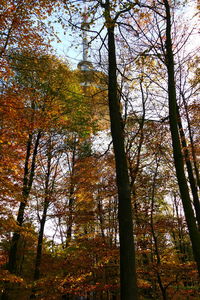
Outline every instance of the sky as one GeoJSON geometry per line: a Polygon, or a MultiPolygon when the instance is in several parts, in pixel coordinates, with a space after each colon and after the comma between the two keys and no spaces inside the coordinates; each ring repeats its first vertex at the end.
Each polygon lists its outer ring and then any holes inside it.
{"type": "MultiPolygon", "coordinates": [[[[67,16],[67,12],[62,12],[64,13],[60,13],[62,20],[63,23],[65,23],[65,29],[63,29],[61,23],[55,23],[58,19],[55,14],[50,20],[47,21],[52,21],[52,24],[55,29],[56,33],[60,40],[60,42],[56,41],[52,42],[52,45],[54,49],[57,54],[68,58],[73,66],[76,66],[78,62],[82,59],[82,38],[79,30],[73,31],[71,30],[70,26],[67,25],[67,20],[65,20],[67,16]]],[[[194,11],[196,11],[196,1],[192,0],[190,0],[188,5],[187,6],[187,10],[183,7],[182,11],[186,10],[185,11],[185,16],[184,18],[190,27],[195,26],[195,25],[199,20],[197,15],[194,19],[194,11]]],[[[196,38],[195,38],[192,43],[191,47],[195,47],[200,44],[200,39],[196,38]]],[[[81,24],[81,19],[75,21],[78,26],[82,25],[81,24]]]]}

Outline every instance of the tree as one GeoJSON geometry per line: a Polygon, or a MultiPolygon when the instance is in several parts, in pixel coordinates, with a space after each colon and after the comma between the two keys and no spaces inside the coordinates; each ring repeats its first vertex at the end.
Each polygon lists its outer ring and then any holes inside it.
{"type": "Polygon", "coordinates": [[[177,108],[176,91],[174,73],[174,56],[172,48],[171,31],[171,18],[169,1],[165,0],[164,3],[166,14],[166,64],[168,72],[168,83],[169,115],[170,127],[172,138],[173,152],[177,178],[179,186],[181,196],[186,219],[191,240],[193,249],[194,257],[196,261],[199,274],[200,276],[200,252],[199,247],[200,239],[200,235],[196,225],[196,221],[191,203],[187,181],[185,174],[183,160],[179,135],[178,128],[178,115],[177,108]]]}
{"type": "Polygon", "coordinates": [[[102,1],[101,5],[104,10],[105,19],[108,37],[108,96],[112,137],[115,156],[116,170],[116,176],[118,192],[118,209],[119,225],[120,247],[120,273],[121,295],[121,299],[137,299],[137,291],[136,274],[134,242],[133,235],[132,211],[131,202],[131,198],[130,183],[129,179],[127,161],[124,146],[124,126],[120,110],[120,100],[118,95],[117,76],[116,74],[117,68],[115,46],[115,37],[114,33],[115,23],[117,16],[113,17],[110,13],[114,10],[109,0],[104,3],[102,1]]]}

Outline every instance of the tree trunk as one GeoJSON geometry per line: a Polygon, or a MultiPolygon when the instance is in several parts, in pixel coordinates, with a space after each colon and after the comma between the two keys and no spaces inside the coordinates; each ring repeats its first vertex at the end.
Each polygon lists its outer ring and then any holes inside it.
{"type": "Polygon", "coordinates": [[[115,23],[110,14],[110,1],[106,0],[106,4],[103,6],[105,10],[105,17],[107,25],[108,41],[108,62],[109,66],[108,77],[108,94],[111,128],[111,132],[115,157],[116,171],[116,177],[118,192],[118,214],[119,226],[120,248],[120,294],[121,300],[134,300],[138,299],[137,294],[136,274],[135,257],[135,253],[133,233],[132,208],[131,203],[131,195],[130,186],[127,163],[124,144],[124,129],[123,122],[120,110],[120,103],[117,88],[117,77],[116,73],[117,69],[116,58],[114,29],[115,23]]]}
{"type": "Polygon", "coordinates": [[[200,234],[197,228],[194,213],[192,206],[188,187],[184,169],[184,165],[178,129],[177,110],[176,91],[175,82],[174,61],[174,57],[172,48],[171,31],[171,20],[170,9],[169,5],[168,0],[164,0],[164,2],[166,13],[166,62],[168,74],[168,90],[169,112],[169,116],[170,128],[172,139],[174,161],[179,188],[183,206],[186,220],[192,245],[193,252],[195,260],[197,264],[199,274],[200,276],[200,234]]]}
{"type": "Polygon", "coordinates": [[[183,151],[186,165],[187,169],[188,177],[190,184],[191,189],[193,198],[193,202],[195,210],[197,223],[198,223],[198,227],[200,230],[200,205],[197,187],[195,179],[193,172],[192,164],[190,159],[190,155],[187,144],[184,132],[182,125],[179,109],[177,107],[178,113],[178,123],[180,135],[182,146],[183,151]]]}
{"type": "Polygon", "coordinates": [[[102,199],[98,198],[100,199],[97,199],[97,217],[99,220],[101,233],[101,237],[104,239],[105,239],[104,228],[104,221],[103,210],[102,199]]]}
{"type": "Polygon", "coordinates": [[[41,263],[42,251],[43,239],[44,233],[44,229],[46,221],[47,211],[49,204],[49,200],[47,195],[44,202],[43,213],[42,218],[40,222],[40,228],[38,238],[37,251],[36,256],[35,267],[34,276],[34,280],[38,280],[40,277],[40,269],[41,263]]]}
{"type": "MultiPolygon", "coordinates": [[[[18,212],[17,221],[17,226],[22,227],[24,219],[24,213],[27,202],[31,189],[34,177],[36,159],[39,142],[41,136],[41,132],[38,132],[38,134],[36,138],[32,159],[31,167],[29,173],[29,163],[31,154],[32,138],[32,134],[30,134],[28,139],[26,156],[24,170],[24,178],[23,182],[22,201],[20,204],[18,212]]],[[[17,253],[18,245],[20,237],[20,233],[19,230],[15,232],[14,232],[12,240],[9,254],[8,269],[11,273],[17,273],[17,253]]]]}
{"type": "Polygon", "coordinates": [[[34,279],[34,280],[38,280],[40,277],[40,271],[42,254],[43,240],[45,224],[46,223],[47,211],[49,206],[50,198],[50,194],[51,194],[53,190],[54,183],[55,177],[52,183],[52,189],[50,192],[49,183],[51,172],[52,150],[51,141],[51,137],[49,137],[47,147],[47,169],[45,181],[45,196],[43,206],[43,211],[42,218],[40,221],[40,227],[39,231],[37,248],[35,264],[34,279]]]}
{"type": "Polygon", "coordinates": [[[192,131],[190,123],[190,121],[188,109],[185,98],[183,93],[181,93],[182,98],[183,100],[186,116],[188,126],[189,136],[191,148],[191,150],[193,162],[196,178],[197,184],[197,186],[200,191],[200,179],[198,166],[197,161],[195,148],[194,143],[192,131]]]}
{"type": "Polygon", "coordinates": [[[151,206],[150,223],[152,236],[154,244],[155,251],[154,255],[156,256],[156,261],[157,269],[156,273],[158,282],[162,295],[163,300],[167,300],[168,299],[166,289],[163,283],[160,271],[159,271],[161,264],[161,260],[159,250],[158,240],[156,234],[154,227],[154,217],[153,215],[155,207],[155,201],[156,183],[156,179],[158,171],[159,165],[159,161],[156,157],[156,167],[155,172],[153,177],[152,188],[151,202],[151,206]]]}
{"type": "Polygon", "coordinates": [[[70,181],[69,197],[68,212],[68,222],[67,227],[68,225],[67,232],[66,243],[66,247],[68,247],[69,243],[70,243],[72,238],[73,220],[73,208],[75,199],[74,198],[75,184],[74,180],[76,161],[76,150],[77,152],[76,145],[76,139],[75,137],[74,142],[72,156],[71,168],[70,181]]]}

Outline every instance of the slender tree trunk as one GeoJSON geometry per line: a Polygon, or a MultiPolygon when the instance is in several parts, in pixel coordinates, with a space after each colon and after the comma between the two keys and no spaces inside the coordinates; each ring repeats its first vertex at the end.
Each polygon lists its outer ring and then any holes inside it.
{"type": "MultiPolygon", "coordinates": [[[[29,173],[29,165],[31,153],[32,139],[32,134],[29,135],[29,138],[27,144],[27,149],[25,162],[24,171],[23,189],[22,193],[22,197],[23,199],[19,207],[17,219],[17,226],[22,227],[24,219],[24,213],[27,202],[31,189],[34,177],[36,159],[39,142],[41,136],[41,132],[38,132],[36,139],[32,157],[32,161],[30,171],[29,173]]],[[[11,273],[17,273],[17,253],[18,245],[20,237],[20,233],[19,230],[15,232],[14,232],[12,240],[9,254],[8,269],[11,273]]]]}
{"type": "MultiPolygon", "coordinates": [[[[23,200],[20,204],[18,212],[17,221],[17,225],[22,226],[24,210],[26,205],[25,202],[27,198],[28,191],[27,186],[28,188],[28,182],[29,166],[28,168],[31,152],[32,140],[32,136],[30,133],[27,143],[26,156],[25,160],[24,171],[23,187],[22,196],[23,200]]],[[[17,247],[20,236],[20,233],[16,232],[15,231],[12,238],[11,245],[9,255],[8,269],[11,273],[15,273],[16,271],[16,263],[17,247]]]]}
{"type": "MultiPolygon", "coordinates": [[[[54,189],[55,178],[56,176],[56,172],[57,166],[55,169],[55,173],[53,179],[52,177],[51,191],[50,188],[50,184],[49,184],[51,172],[52,160],[52,150],[51,137],[49,137],[47,148],[47,169],[45,181],[45,194],[43,206],[43,210],[42,217],[40,221],[40,226],[38,238],[37,250],[35,263],[34,280],[38,280],[40,277],[40,273],[42,254],[44,231],[47,215],[47,211],[49,206],[50,200],[51,195],[54,189]]],[[[58,160],[56,165],[58,165],[59,158],[58,160]]]]}
{"type": "Polygon", "coordinates": [[[70,193],[68,209],[69,209],[68,214],[69,214],[68,217],[68,222],[67,235],[66,242],[66,246],[67,248],[71,240],[72,236],[72,232],[73,218],[73,211],[74,199],[73,194],[74,196],[74,187],[71,183],[70,193]]]}
{"type": "Polygon", "coordinates": [[[196,155],[196,151],[195,150],[193,136],[191,127],[190,123],[189,112],[188,114],[188,109],[185,98],[183,93],[181,94],[183,101],[186,114],[187,123],[188,125],[189,137],[191,146],[191,150],[193,162],[196,178],[198,188],[200,191],[200,178],[198,166],[196,155]]]}
{"type": "Polygon", "coordinates": [[[185,243],[183,227],[184,227],[183,220],[179,214],[178,207],[179,207],[179,203],[178,205],[176,194],[174,194],[173,199],[175,211],[175,216],[177,220],[178,226],[177,231],[177,235],[178,237],[176,239],[176,233],[172,231],[174,242],[175,246],[177,250],[177,254],[181,254],[180,257],[180,261],[183,263],[185,263],[188,259],[186,255],[185,247],[185,243]]]}
{"type": "Polygon", "coordinates": [[[104,228],[104,221],[103,210],[102,199],[98,198],[100,199],[97,199],[97,213],[100,224],[101,235],[103,239],[105,239],[104,228]]]}
{"type": "Polygon", "coordinates": [[[74,143],[72,157],[71,168],[70,185],[69,196],[69,200],[68,211],[69,209],[68,216],[68,224],[66,242],[66,246],[67,248],[70,242],[71,242],[72,236],[73,217],[74,196],[75,183],[74,182],[74,176],[76,160],[76,140],[75,138],[74,143]]]}
{"type": "Polygon", "coordinates": [[[151,208],[150,223],[153,241],[154,241],[154,245],[156,258],[156,262],[158,267],[158,269],[156,272],[158,282],[162,295],[163,300],[167,300],[168,299],[166,289],[162,281],[162,278],[159,269],[161,262],[159,250],[158,241],[155,230],[154,229],[154,215],[153,217],[155,197],[156,182],[157,172],[158,174],[159,162],[157,158],[156,160],[156,167],[155,172],[153,178],[153,182],[151,200],[151,208]]]}
{"type": "Polygon", "coordinates": [[[44,229],[46,221],[47,211],[49,204],[49,200],[47,195],[46,198],[44,202],[43,213],[42,218],[40,222],[40,228],[38,238],[37,251],[35,264],[34,279],[34,280],[38,280],[40,277],[40,270],[42,254],[43,239],[44,233],[44,229]]]}
{"type": "Polygon", "coordinates": [[[46,177],[45,188],[45,198],[43,206],[43,211],[42,218],[40,221],[40,228],[38,238],[37,251],[36,256],[35,267],[34,276],[34,280],[38,280],[40,277],[40,270],[42,254],[43,239],[44,233],[44,229],[46,221],[47,212],[49,204],[49,183],[50,173],[51,161],[51,157],[48,157],[48,164],[46,177]]]}
{"type": "Polygon", "coordinates": [[[110,1],[106,0],[106,4],[103,6],[105,10],[105,16],[107,25],[108,41],[108,62],[109,66],[108,77],[108,95],[112,138],[115,157],[117,186],[118,190],[118,214],[119,226],[120,248],[120,294],[121,300],[134,300],[138,299],[137,294],[136,274],[135,257],[135,253],[133,233],[132,208],[131,203],[131,194],[127,162],[124,144],[124,129],[123,122],[120,110],[120,103],[117,88],[117,77],[116,73],[117,69],[116,59],[114,30],[115,24],[110,15],[110,1]]]}
{"type": "Polygon", "coordinates": [[[184,165],[178,129],[177,110],[176,91],[175,82],[174,61],[174,57],[172,48],[171,31],[171,21],[170,8],[168,0],[164,0],[164,2],[166,13],[166,62],[168,73],[168,90],[169,112],[169,116],[170,128],[172,139],[173,152],[175,168],[180,192],[185,215],[186,220],[192,245],[193,252],[195,260],[196,261],[199,274],[200,276],[200,234],[197,228],[194,213],[192,206],[188,188],[187,181],[185,174],[184,165]]]}
{"type": "Polygon", "coordinates": [[[195,210],[198,227],[200,230],[200,205],[197,187],[195,179],[193,172],[192,164],[190,159],[190,155],[187,144],[184,132],[182,125],[179,109],[177,107],[178,113],[178,123],[180,135],[182,146],[183,151],[186,165],[188,174],[188,178],[189,180],[193,198],[193,202],[195,210]]]}

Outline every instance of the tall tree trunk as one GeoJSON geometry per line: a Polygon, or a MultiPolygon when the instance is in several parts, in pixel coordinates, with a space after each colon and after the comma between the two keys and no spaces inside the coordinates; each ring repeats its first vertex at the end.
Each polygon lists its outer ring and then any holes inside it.
{"type": "Polygon", "coordinates": [[[102,200],[100,196],[98,200],[97,198],[97,217],[99,220],[101,233],[101,237],[104,239],[105,239],[104,228],[104,222],[103,209],[102,200]]]}
{"type": "Polygon", "coordinates": [[[192,245],[193,252],[195,260],[196,261],[199,274],[200,276],[200,234],[197,228],[194,213],[192,206],[188,188],[187,181],[185,174],[183,158],[181,150],[181,146],[178,128],[177,110],[176,89],[175,85],[174,58],[172,47],[171,32],[171,21],[170,8],[168,0],[164,0],[164,2],[166,13],[166,62],[168,74],[168,90],[169,112],[169,116],[170,128],[172,139],[174,161],[179,188],[183,206],[186,220],[192,245]]]}
{"type": "MultiPolygon", "coordinates": [[[[185,263],[188,259],[188,258],[186,255],[185,247],[184,230],[184,222],[179,213],[179,205],[177,200],[176,193],[174,193],[173,198],[174,208],[175,216],[174,216],[177,220],[177,229],[175,227],[172,231],[172,236],[174,240],[175,248],[177,249],[177,253],[178,255],[181,254],[179,258],[179,259],[181,263],[185,263]],[[176,230],[177,230],[177,234],[176,235],[176,230]]],[[[185,234],[187,234],[186,232],[185,234]]]]}
{"type": "Polygon", "coordinates": [[[42,254],[43,239],[44,233],[44,229],[46,221],[47,211],[49,204],[49,200],[47,195],[44,202],[43,213],[42,218],[40,222],[40,228],[38,238],[37,251],[36,256],[35,267],[34,276],[34,280],[38,280],[40,277],[40,270],[42,254]]]}
{"type": "Polygon", "coordinates": [[[153,178],[152,186],[151,205],[150,224],[152,236],[153,239],[155,252],[153,256],[156,256],[157,271],[156,272],[158,282],[162,295],[163,300],[168,300],[166,288],[163,283],[161,273],[159,270],[161,265],[161,260],[159,250],[158,240],[156,234],[154,227],[154,215],[153,215],[155,208],[155,201],[156,183],[156,179],[158,171],[159,165],[159,159],[156,158],[156,165],[155,172],[153,178]]]}
{"type": "Polygon", "coordinates": [[[200,178],[198,166],[196,155],[196,153],[194,143],[192,131],[190,121],[188,109],[185,98],[183,93],[181,93],[182,98],[183,100],[186,116],[188,126],[189,136],[191,148],[191,150],[193,162],[196,178],[197,184],[197,186],[200,191],[200,178]]]}
{"type": "MultiPolygon", "coordinates": [[[[66,242],[66,247],[68,247],[69,243],[70,243],[72,238],[73,220],[73,212],[74,200],[74,195],[75,185],[74,180],[76,161],[76,153],[77,149],[76,144],[76,136],[74,139],[74,143],[72,151],[72,155],[70,180],[69,196],[68,213],[68,218],[66,242]]],[[[70,166],[70,162],[68,162],[69,164],[70,166]]]]}
{"type": "MultiPolygon", "coordinates": [[[[58,159],[55,168],[55,172],[51,182],[51,190],[50,188],[50,184],[49,184],[51,172],[52,171],[51,166],[52,168],[52,151],[51,136],[48,141],[47,158],[47,169],[45,181],[45,194],[43,206],[43,210],[42,217],[40,220],[40,227],[38,237],[37,249],[35,263],[34,277],[34,281],[35,281],[41,278],[40,277],[41,273],[40,273],[42,257],[43,244],[44,232],[47,215],[47,211],[49,206],[51,194],[52,194],[54,190],[54,186],[56,177],[58,164],[59,162],[59,157],[58,159]]],[[[36,293],[37,289],[33,288],[31,292],[30,299],[35,299],[36,297],[36,293]]]]}
{"type": "Polygon", "coordinates": [[[111,128],[111,132],[115,157],[116,171],[116,177],[118,192],[118,214],[119,226],[120,248],[120,294],[121,300],[138,300],[137,291],[135,257],[135,252],[133,232],[132,207],[131,202],[131,195],[130,186],[127,163],[124,144],[124,127],[120,109],[120,103],[117,88],[117,76],[116,74],[117,68],[115,46],[115,40],[114,31],[115,23],[110,14],[110,1],[106,0],[106,2],[103,6],[105,10],[105,17],[107,25],[108,41],[108,65],[109,69],[108,74],[108,94],[111,128]]]}
{"type": "MultiPolygon", "coordinates": [[[[26,207],[28,198],[31,190],[34,177],[36,158],[41,134],[40,130],[37,135],[33,152],[32,157],[31,167],[29,172],[29,165],[31,153],[32,141],[32,134],[30,134],[28,140],[27,145],[26,160],[25,158],[24,174],[23,187],[22,194],[22,200],[19,207],[17,219],[17,224],[20,228],[23,225],[25,208],[26,207]]],[[[9,253],[8,270],[12,273],[17,273],[17,252],[20,236],[20,232],[19,230],[15,232],[14,232],[11,243],[10,251],[9,253]]]]}
{"type": "Polygon", "coordinates": [[[190,159],[190,155],[187,144],[186,139],[183,128],[181,120],[181,118],[178,107],[177,106],[178,119],[178,123],[181,141],[183,151],[186,165],[188,176],[189,181],[193,198],[193,202],[195,210],[197,223],[198,223],[198,227],[200,230],[200,205],[197,187],[195,179],[193,172],[192,164],[190,159]]]}
{"type": "MultiPolygon", "coordinates": [[[[71,184],[69,197],[68,214],[69,214],[68,217],[68,222],[67,233],[66,242],[66,246],[67,248],[70,242],[71,242],[72,236],[73,217],[73,213],[74,197],[74,185],[72,181],[71,184]]],[[[71,177],[71,181],[73,180],[71,177]]]]}
{"type": "Polygon", "coordinates": [[[34,280],[38,280],[40,277],[40,268],[41,264],[42,252],[43,240],[45,223],[46,223],[47,212],[49,205],[49,201],[50,201],[49,197],[50,195],[49,184],[51,169],[51,160],[52,156],[51,151],[51,142],[50,138],[48,142],[48,146],[47,163],[47,170],[45,182],[45,197],[43,205],[43,212],[42,217],[40,221],[40,228],[38,238],[37,250],[35,263],[34,280]]]}

